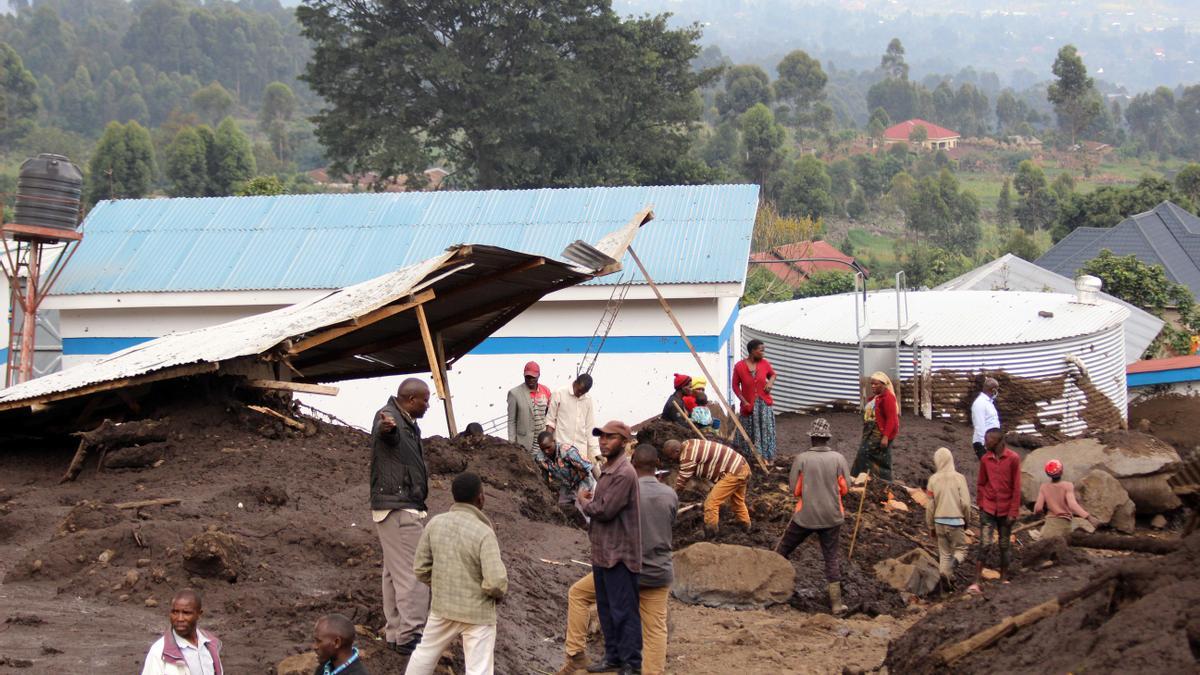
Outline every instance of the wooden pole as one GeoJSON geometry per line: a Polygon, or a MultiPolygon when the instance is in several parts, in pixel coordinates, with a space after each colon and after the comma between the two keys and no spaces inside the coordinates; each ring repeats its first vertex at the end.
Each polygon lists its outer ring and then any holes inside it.
{"type": "Polygon", "coordinates": [[[689,418],[683,408],[679,406],[678,402],[672,400],[672,403],[675,408],[685,420],[692,431],[696,434],[698,439],[703,440],[707,440],[706,438],[689,418]]]}
{"type": "Polygon", "coordinates": [[[858,509],[847,556],[848,562],[852,557],[856,541],[857,533],[859,529],[867,492],[871,478],[869,471],[867,471],[867,479],[863,485],[863,492],[860,500],[860,504],[858,509]]]}
{"type": "MultiPolygon", "coordinates": [[[[426,353],[428,363],[438,397],[445,403],[448,399],[448,394],[443,376],[444,366],[438,357],[429,327],[428,321],[422,305],[417,305],[415,308],[422,340],[426,353]]],[[[452,436],[457,433],[452,427],[448,416],[448,431],[452,436]]]]}
{"type": "Polygon", "coordinates": [[[742,435],[761,469],[765,472],[769,471],[769,466],[762,457],[750,436],[741,424],[722,391],[718,380],[711,375],[668,303],[631,245],[627,250],[632,258],[686,345],[709,382],[714,382],[714,390],[720,402],[724,407],[731,420],[742,435]]]}
{"type": "Polygon", "coordinates": [[[445,356],[444,345],[441,332],[438,332],[434,337],[437,360],[446,395],[443,401],[449,434],[452,438],[458,434],[457,429],[449,383],[448,375],[445,356]]]}

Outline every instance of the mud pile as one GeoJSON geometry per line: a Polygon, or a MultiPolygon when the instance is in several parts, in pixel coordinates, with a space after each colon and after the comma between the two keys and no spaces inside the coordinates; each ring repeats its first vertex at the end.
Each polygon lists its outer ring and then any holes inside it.
{"type": "Polygon", "coordinates": [[[891,644],[885,665],[891,672],[920,673],[951,671],[930,658],[939,648],[962,640],[1053,597],[1086,588],[1091,592],[1066,604],[1057,614],[1022,628],[986,648],[975,651],[953,665],[953,672],[1127,672],[1138,664],[1158,672],[1194,672],[1200,650],[1200,533],[1186,539],[1179,550],[1166,556],[1061,566],[1032,580],[1027,578],[997,591],[987,602],[968,600],[950,603],[938,612],[932,613],[891,644]]]}

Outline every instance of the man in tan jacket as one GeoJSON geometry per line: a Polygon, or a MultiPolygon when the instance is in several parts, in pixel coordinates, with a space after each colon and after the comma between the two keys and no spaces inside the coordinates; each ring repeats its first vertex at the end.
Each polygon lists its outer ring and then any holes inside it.
{"type": "Polygon", "coordinates": [[[930,502],[926,509],[926,520],[932,536],[937,543],[939,558],[939,570],[943,584],[948,588],[952,588],[952,576],[955,565],[964,561],[966,555],[965,530],[971,511],[971,498],[965,477],[956,471],[953,456],[949,449],[942,447],[934,452],[935,473],[928,479],[927,486],[930,502]]]}

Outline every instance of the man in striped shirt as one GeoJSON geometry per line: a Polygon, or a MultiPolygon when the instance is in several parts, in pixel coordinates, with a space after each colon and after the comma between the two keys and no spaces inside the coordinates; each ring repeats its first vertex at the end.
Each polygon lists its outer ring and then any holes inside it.
{"type": "Polygon", "coordinates": [[[681,443],[675,440],[667,441],[661,453],[670,460],[677,460],[680,464],[675,486],[678,493],[694,475],[715,483],[704,502],[704,529],[707,536],[715,536],[719,522],[719,511],[722,504],[729,502],[734,515],[742,529],[748,532],[752,523],[746,503],[747,486],[750,475],[750,467],[744,457],[731,447],[714,441],[693,439],[681,443]]]}

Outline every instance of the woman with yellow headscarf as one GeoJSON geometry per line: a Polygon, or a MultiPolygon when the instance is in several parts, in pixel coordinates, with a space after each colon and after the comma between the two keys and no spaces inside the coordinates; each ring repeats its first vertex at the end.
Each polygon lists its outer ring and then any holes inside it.
{"type": "Polygon", "coordinates": [[[851,473],[856,476],[863,472],[868,471],[873,475],[890,481],[892,477],[892,467],[891,446],[899,430],[899,403],[895,395],[892,383],[888,375],[880,371],[873,373],[870,377],[871,395],[864,405],[863,413],[864,423],[861,443],[851,473]]]}

